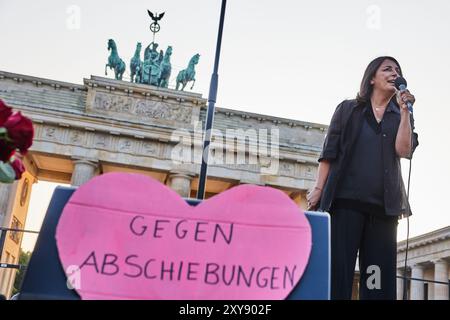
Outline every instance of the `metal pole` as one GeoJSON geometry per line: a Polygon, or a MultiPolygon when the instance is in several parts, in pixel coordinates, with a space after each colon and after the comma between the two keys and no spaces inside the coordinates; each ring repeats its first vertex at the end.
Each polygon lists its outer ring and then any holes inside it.
{"type": "Polygon", "coordinates": [[[215,57],[214,69],[211,78],[208,102],[207,117],[205,131],[205,137],[203,145],[202,162],[199,179],[197,195],[197,199],[204,199],[208,163],[209,151],[209,147],[211,139],[211,134],[214,115],[215,104],[217,96],[218,82],[218,69],[220,57],[221,46],[223,27],[225,14],[226,4],[226,0],[222,0],[222,2],[220,18],[218,34],[215,57]]]}

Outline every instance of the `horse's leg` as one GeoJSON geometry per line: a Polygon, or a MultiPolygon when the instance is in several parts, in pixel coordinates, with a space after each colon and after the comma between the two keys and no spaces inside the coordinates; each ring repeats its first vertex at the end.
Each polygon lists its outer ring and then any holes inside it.
{"type": "Polygon", "coordinates": [[[118,67],[117,65],[114,71],[115,71],[115,78],[116,80],[120,80],[119,75],[120,77],[120,72],[118,67]]]}
{"type": "Polygon", "coordinates": [[[136,76],[136,83],[141,83],[142,76],[140,68],[138,71],[137,69],[136,76]]]}
{"type": "Polygon", "coordinates": [[[110,67],[109,64],[106,64],[105,67],[105,75],[107,75],[107,67],[110,67]]]}
{"type": "Polygon", "coordinates": [[[120,70],[120,80],[122,80],[124,72],[125,72],[126,66],[124,61],[122,60],[121,59],[120,70]]]}
{"type": "MultiPolygon", "coordinates": [[[[180,83],[182,86],[184,81],[185,75],[185,70],[181,70],[178,74],[176,80],[177,81],[176,90],[178,90],[180,83]]],[[[183,90],[182,88],[181,90],[183,90]]]]}
{"type": "Polygon", "coordinates": [[[178,90],[179,89],[180,79],[180,72],[177,76],[176,81],[176,86],[175,90],[178,90]]]}
{"type": "Polygon", "coordinates": [[[193,79],[193,83],[191,87],[191,91],[193,88],[195,83],[195,79],[193,79]]]}

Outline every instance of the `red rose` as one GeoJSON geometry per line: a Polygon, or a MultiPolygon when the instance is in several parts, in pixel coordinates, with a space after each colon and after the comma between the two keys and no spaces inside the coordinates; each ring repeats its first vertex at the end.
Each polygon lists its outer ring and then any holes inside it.
{"type": "Polygon", "coordinates": [[[3,126],[3,125],[12,113],[12,109],[11,108],[4,104],[4,103],[0,98],[0,127],[3,126]]]}
{"type": "Polygon", "coordinates": [[[14,170],[16,174],[16,180],[20,180],[22,175],[26,170],[21,160],[19,159],[15,159],[11,164],[11,165],[14,170]]]}
{"type": "Polygon", "coordinates": [[[0,139],[0,161],[7,162],[8,162],[11,157],[14,154],[15,150],[16,149],[5,141],[0,139]]]}
{"type": "Polygon", "coordinates": [[[12,140],[12,145],[20,150],[22,154],[25,154],[28,149],[32,144],[34,132],[33,126],[31,120],[21,114],[21,112],[17,112],[9,117],[3,126],[7,129],[7,133],[8,137],[12,140]]]}

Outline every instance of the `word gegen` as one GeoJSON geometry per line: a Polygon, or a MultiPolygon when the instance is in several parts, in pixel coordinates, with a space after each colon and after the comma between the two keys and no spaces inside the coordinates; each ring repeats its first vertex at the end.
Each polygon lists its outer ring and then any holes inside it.
{"type": "Polygon", "coordinates": [[[134,235],[139,236],[149,235],[155,238],[163,238],[164,236],[168,236],[172,237],[174,234],[177,239],[186,239],[198,242],[210,242],[215,243],[219,241],[223,241],[228,245],[231,243],[233,235],[233,223],[229,223],[224,226],[218,223],[214,223],[198,221],[183,220],[175,221],[167,219],[154,219],[150,224],[144,216],[136,216],[130,221],[129,228],[134,235]]]}

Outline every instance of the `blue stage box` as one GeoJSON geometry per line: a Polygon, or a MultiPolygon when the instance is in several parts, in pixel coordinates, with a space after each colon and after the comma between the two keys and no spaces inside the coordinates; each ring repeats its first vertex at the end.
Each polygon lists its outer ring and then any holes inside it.
{"type": "MultiPolygon", "coordinates": [[[[19,299],[62,299],[75,300],[80,299],[77,293],[67,287],[65,274],[59,260],[55,238],[56,227],[63,209],[76,188],[57,187],[52,197],[32,256],[27,269],[20,292],[19,299]]],[[[309,262],[304,274],[299,283],[287,299],[294,300],[312,299],[321,300],[330,299],[330,238],[329,215],[321,212],[305,212],[312,228],[312,250],[309,262]]],[[[192,205],[198,204],[200,200],[192,199],[186,199],[188,203],[192,205]]]]}

